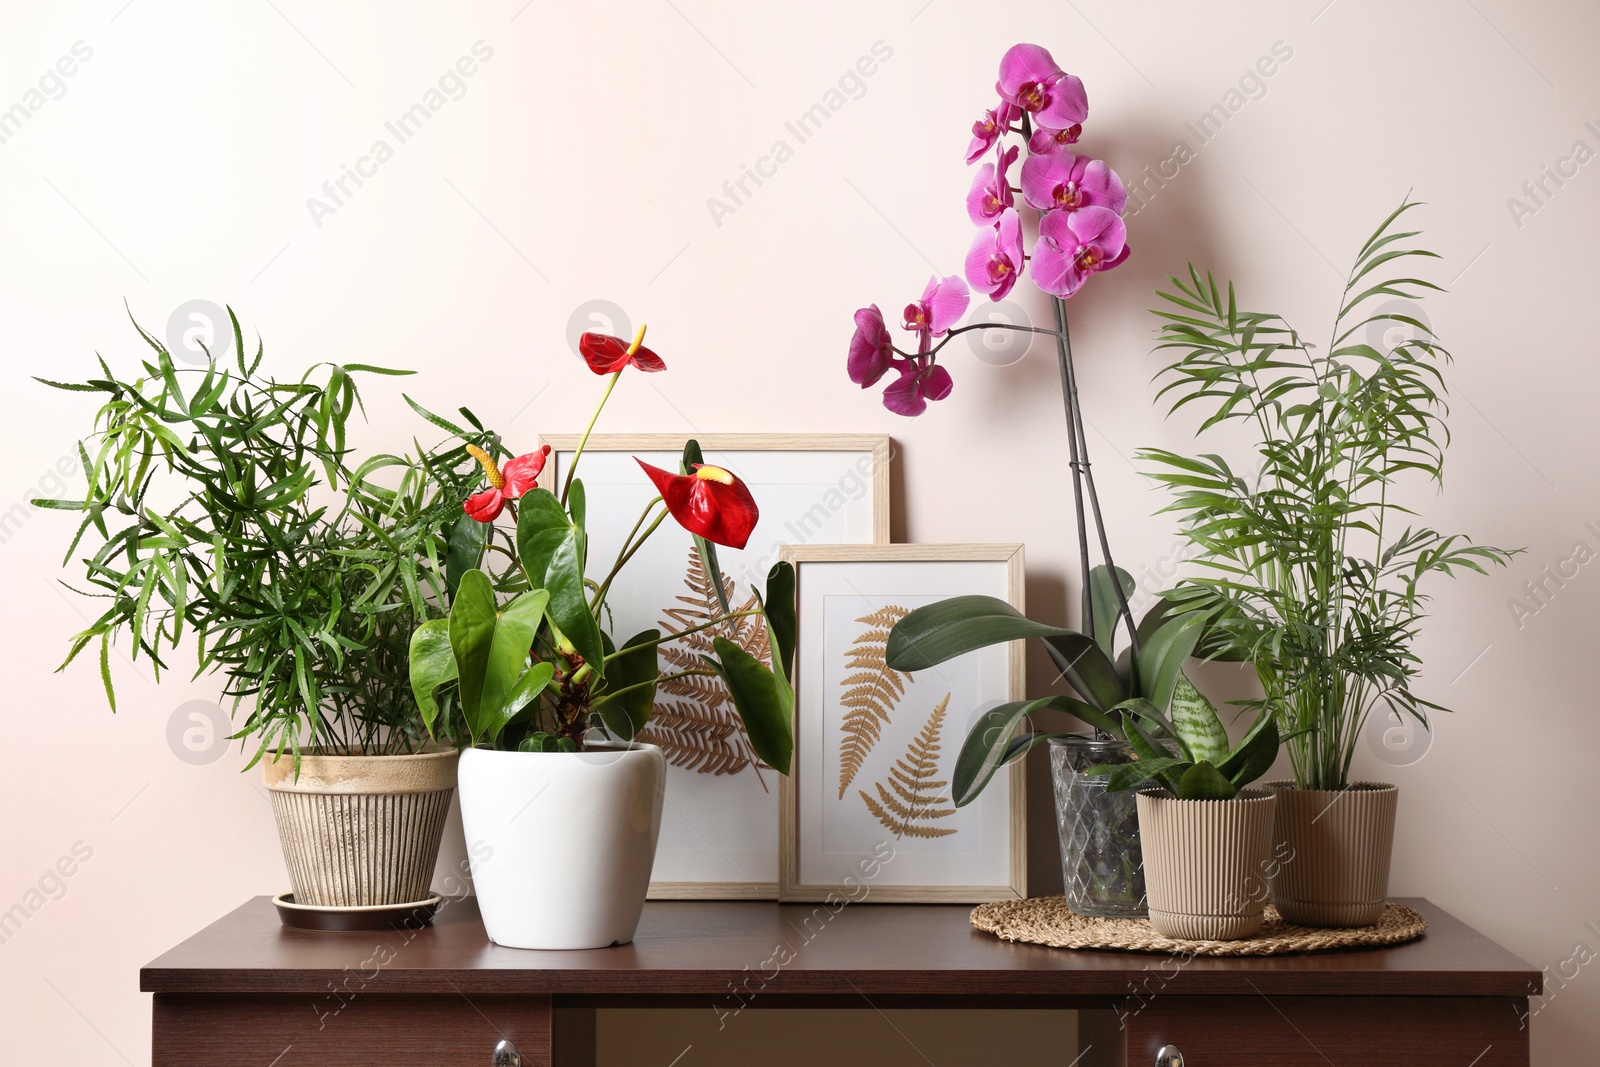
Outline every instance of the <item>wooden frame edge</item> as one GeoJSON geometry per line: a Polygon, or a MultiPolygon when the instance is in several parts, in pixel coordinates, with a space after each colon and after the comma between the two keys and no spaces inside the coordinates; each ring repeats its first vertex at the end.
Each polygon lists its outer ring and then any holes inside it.
{"type": "MultiPolygon", "coordinates": [[[[1007,565],[1008,601],[1020,611],[1025,611],[1025,545],[1018,543],[967,543],[955,544],[805,545],[780,547],[780,559],[795,566],[798,597],[802,562],[999,562],[1007,565]]],[[[1026,760],[1018,760],[1008,769],[1010,793],[1008,809],[1010,856],[1009,886],[874,887],[864,899],[887,903],[976,903],[1027,898],[1027,825],[1026,760]]],[[[798,792],[797,771],[801,753],[797,742],[790,774],[781,777],[779,797],[780,839],[778,901],[798,903],[826,901],[840,887],[800,883],[798,876],[798,792]]],[[[1025,641],[1018,640],[1008,647],[1008,699],[1025,699],[1025,641]]]]}

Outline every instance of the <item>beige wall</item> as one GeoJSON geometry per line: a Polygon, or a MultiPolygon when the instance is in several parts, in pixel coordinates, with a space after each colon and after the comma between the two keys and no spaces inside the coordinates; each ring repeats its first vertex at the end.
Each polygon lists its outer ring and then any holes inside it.
{"type": "MultiPolygon", "coordinates": [[[[815,4],[636,3],[267,4],[100,0],[0,6],[0,112],[81,41],[92,53],[0,147],[0,314],[7,354],[0,426],[0,639],[8,687],[0,905],[41,904],[0,947],[7,1063],[41,1063],[70,1041],[99,1062],[146,1062],[150,1003],[136,991],[136,967],[241,900],[285,886],[266,799],[236,753],[196,766],[169,748],[168,725],[184,702],[213,700],[217,683],[176,673],[157,689],[143,664],[115,661],[122,710],[106,711],[92,665],[50,673],[90,607],[52,587],[70,520],[12,505],[51,485],[90,409],[27,378],[88,376],[96,350],[126,368],[140,350],[120,303],[157,329],[187,300],[231,301],[283,373],[322,359],[379,361],[420,369],[403,387],[445,409],[467,401],[515,442],[577,428],[597,384],[562,342],[565,323],[586,300],[610,299],[649,324],[672,373],[619,390],[608,429],[892,432],[898,441],[897,536],[924,541],[1026,540],[1037,611],[1062,618],[1071,551],[1057,389],[1041,353],[1002,369],[959,354],[955,395],[917,423],[890,416],[842,374],[851,311],[870,300],[894,311],[937,268],[958,271],[969,239],[961,151],[1006,45],[1041,41],[1087,82],[1093,109],[1086,144],[1131,179],[1190,148],[1130,222],[1133,259],[1073,304],[1085,407],[1115,547],[1131,571],[1158,573],[1178,545],[1128,458],[1138,445],[1188,446],[1188,424],[1165,422],[1150,406],[1151,289],[1190,258],[1238,279],[1243,297],[1324,335],[1344,265],[1379,218],[1412,188],[1450,294],[1429,302],[1430,319],[1457,353],[1449,491],[1419,500],[1429,521],[1530,551],[1505,572],[1436,587],[1435,614],[1421,641],[1427,695],[1453,705],[1420,763],[1394,768],[1363,752],[1360,772],[1398,781],[1404,792],[1393,890],[1428,896],[1563,980],[1534,1021],[1535,1062],[1555,1067],[1600,1044],[1600,970],[1576,963],[1600,948],[1600,861],[1593,850],[1594,654],[1600,567],[1569,562],[1579,541],[1600,550],[1592,313],[1600,163],[1562,164],[1579,141],[1600,150],[1600,78],[1591,56],[1600,21],[1592,4],[1472,0],[994,5],[945,0],[815,4]],[[335,212],[315,219],[306,202],[350,166],[479,39],[494,55],[335,212]],[[806,144],[785,130],[880,40],[893,54],[806,144]],[[783,138],[794,154],[730,214],[706,204],[783,138]],[[1519,618],[1507,603],[1549,566],[1569,575],[1519,618]],[[1227,95],[1278,41],[1293,54],[1236,100],[1227,95]],[[1570,173],[1515,213],[1507,203],[1548,164],[1570,173]],[[1240,106],[1206,144],[1185,126],[1218,104],[1240,106]],[[72,877],[30,892],[76,846],[72,877]]],[[[627,1062],[724,1063],[756,1058],[693,1032],[696,1019],[633,1017],[607,1031],[606,1046],[627,1062]]],[[[796,1062],[919,1062],[869,1018],[858,1046],[832,1020],[785,1031],[796,1062]]],[[[935,1063],[977,1062],[978,1021],[912,1018],[904,1029],[935,1063]]],[[[419,425],[386,382],[370,389],[370,447],[400,446],[419,425]]],[[[1047,817],[1034,837],[1040,886],[1052,880],[1047,817]]],[[[1047,1047],[1056,1022],[1021,1021],[1047,1047]]]]}

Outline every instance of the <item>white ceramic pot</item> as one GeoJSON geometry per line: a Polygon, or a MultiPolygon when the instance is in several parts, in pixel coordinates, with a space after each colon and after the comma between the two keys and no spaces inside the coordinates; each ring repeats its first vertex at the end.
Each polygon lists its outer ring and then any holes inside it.
{"type": "Polygon", "coordinates": [[[658,839],[664,799],[665,759],[654,745],[599,742],[583,753],[531,753],[470,749],[461,754],[458,789],[475,890],[487,935],[497,945],[531,949],[589,949],[625,943],[633,939],[646,897],[658,839]]]}

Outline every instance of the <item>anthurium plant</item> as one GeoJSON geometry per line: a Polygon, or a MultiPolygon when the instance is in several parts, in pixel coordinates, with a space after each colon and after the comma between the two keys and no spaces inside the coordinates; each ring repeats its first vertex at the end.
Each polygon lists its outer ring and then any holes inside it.
{"type": "Polygon", "coordinates": [[[760,516],[748,487],[731,471],[705,463],[697,442],[688,441],[677,472],[638,462],[658,494],[647,504],[603,578],[589,579],[585,489],[577,474],[584,447],[613,389],[625,372],[664,372],[665,362],[643,344],[643,327],[633,341],[585,333],[579,347],[591,370],[609,379],[558,490],[535,484],[548,459],[548,448],[501,461],[497,437],[472,433],[427,412],[433,422],[461,436],[488,486],[466,499],[450,548],[460,570],[451,588],[447,615],[420,624],[410,638],[410,684],[425,725],[461,721],[467,743],[528,752],[578,752],[596,740],[631,741],[650,718],[660,682],[690,676],[718,676],[728,688],[758,757],[786,774],[792,753],[793,690],[790,684],[795,644],[795,587],[793,567],[781,562],[771,570],[758,608],[736,612],[722,599],[718,615],[703,624],[671,633],[652,628],[626,637],[610,633],[607,597],[641,547],[669,517],[691,533],[714,588],[723,589],[715,546],[743,549],[760,516]],[[662,674],[658,654],[661,645],[748,614],[763,617],[774,654],[770,667],[719,635],[699,666],[662,674]]]}

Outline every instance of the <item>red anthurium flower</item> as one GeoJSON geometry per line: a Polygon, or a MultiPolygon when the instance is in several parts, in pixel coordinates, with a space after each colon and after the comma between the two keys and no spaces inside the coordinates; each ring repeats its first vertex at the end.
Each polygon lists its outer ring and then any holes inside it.
{"type": "Polygon", "coordinates": [[[672,517],[688,531],[715,543],[736,549],[744,548],[759,519],[758,508],[747,486],[731,472],[719,467],[701,464],[690,475],[676,475],[635,458],[656,487],[672,517]]]}
{"type": "Polygon", "coordinates": [[[630,365],[644,372],[657,372],[666,370],[666,365],[658,355],[641,344],[643,331],[633,345],[618,337],[588,332],[582,334],[580,341],[580,351],[593,372],[600,375],[614,374],[630,365]]]}
{"type": "Polygon", "coordinates": [[[468,498],[462,506],[466,514],[479,522],[492,522],[500,515],[507,501],[519,498],[534,486],[550,451],[550,446],[546,445],[536,452],[522,455],[507,461],[503,468],[498,466],[490,455],[477,446],[468,444],[465,450],[483,466],[490,488],[468,498]]]}

